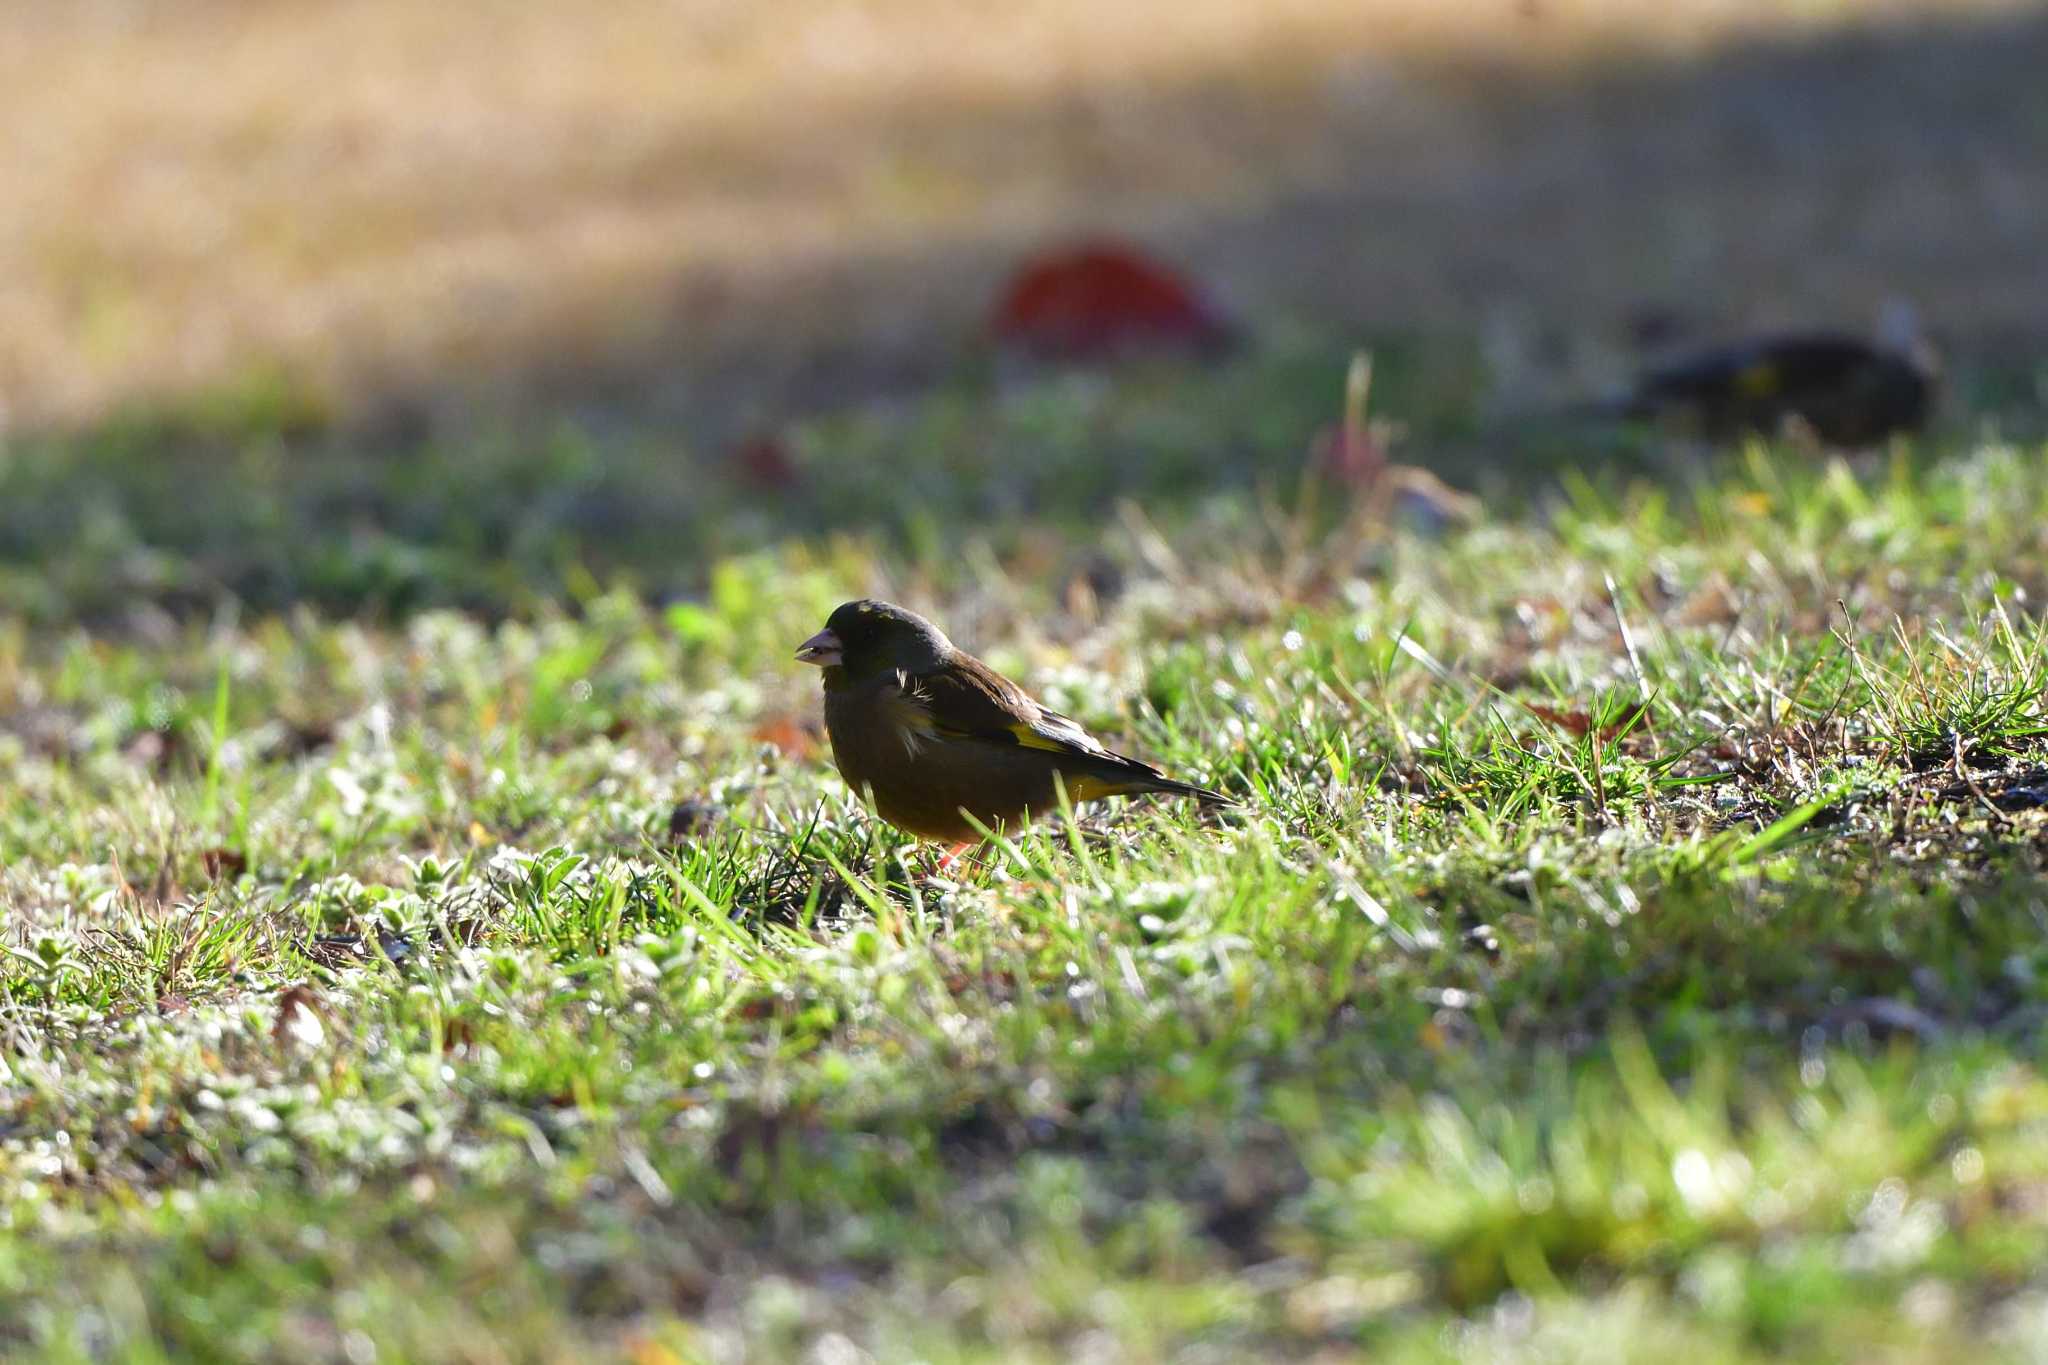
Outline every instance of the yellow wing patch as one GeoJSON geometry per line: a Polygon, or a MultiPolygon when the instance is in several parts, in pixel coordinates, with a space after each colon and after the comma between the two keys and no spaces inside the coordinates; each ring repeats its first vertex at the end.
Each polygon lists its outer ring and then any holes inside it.
{"type": "Polygon", "coordinates": [[[1006,727],[1021,746],[1056,753],[1071,753],[1076,750],[1073,744],[1043,733],[1028,723],[1018,722],[1006,727]]]}

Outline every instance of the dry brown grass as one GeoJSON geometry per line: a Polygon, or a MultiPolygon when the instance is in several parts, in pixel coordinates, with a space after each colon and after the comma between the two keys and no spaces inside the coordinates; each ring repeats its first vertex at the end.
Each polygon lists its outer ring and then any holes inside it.
{"type": "Polygon", "coordinates": [[[1043,0],[1025,7],[932,0],[416,4],[416,0],[39,4],[13,0],[0,25],[0,409],[21,425],[89,420],[125,398],[183,390],[277,360],[349,405],[568,371],[704,385],[733,370],[829,353],[910,356],[941,347],[971,321],[1006,254],[1050,232],[1111,225],[1155,236],[1192,258],[1255,312],[1314,312],[1340,323],[1466,327],[1501,309],[1600,315],[1647,296],[1738,316],[1867,309],[1884,289],[1918,294],[1939,317],[2011,330],[2046,296],[2048,98],[2021,75],[2048,60],[2040,7],[1992,0],[1788,4],[1771,0],[1259,0],[1043,0]],[[1857,33],[1897,23],[1936,25],[1941,45],[1857,33]]]}

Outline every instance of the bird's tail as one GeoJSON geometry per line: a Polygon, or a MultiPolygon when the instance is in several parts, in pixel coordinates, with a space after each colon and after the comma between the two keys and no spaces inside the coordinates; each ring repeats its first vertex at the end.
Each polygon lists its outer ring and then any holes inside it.
{"type": "Polygon", "coordinates": [[[1196,798],[1202,805],[1232,807],[1242,804],[1235,798],[1214,790],[1183,782],[1160,775],[1155,775],[1141,785],[1135,787],[1134,791],[1196,798]]]}
{"type": "Polygon", "coordinates": [[[1223,793],[1172,778],[1148,764],[1116,753],[1101,756],[1086,769],[1076,771],[1069,769],[1062,778],[1072,799],[1082,801],[1107,797],[1152,794],[1192,797],[1206,806],[1235,806],[1240,804],[1236,799],[1223,793]]]}

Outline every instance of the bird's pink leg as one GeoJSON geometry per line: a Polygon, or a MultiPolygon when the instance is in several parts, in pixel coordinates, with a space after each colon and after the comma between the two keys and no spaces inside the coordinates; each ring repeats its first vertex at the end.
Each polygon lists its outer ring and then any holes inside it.
{"type": "Polygon", "coordinates": [[[976,846],[973,841],[963,841],[951,845],[941,857],[936,865],[936,870],[943,872],[949,869],[953,863],[965,853],[976,846]]]}

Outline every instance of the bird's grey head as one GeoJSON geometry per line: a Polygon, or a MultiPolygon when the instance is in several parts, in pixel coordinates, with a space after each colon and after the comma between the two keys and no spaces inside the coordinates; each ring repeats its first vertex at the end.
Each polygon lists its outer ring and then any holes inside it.
{"type": "Polygon", "coordinates": [[[941,666],[954,651],[950,641],[932,622],[904,608],[870,598],[845,603],[831,614],[824,628],[798,649],[796,658],[856,680],[887,671],[926,672],[941,666]]]}

